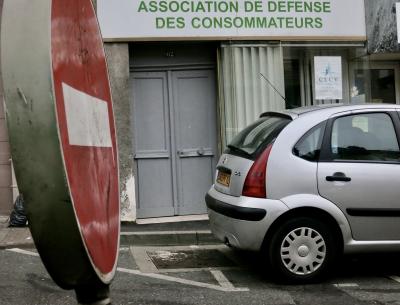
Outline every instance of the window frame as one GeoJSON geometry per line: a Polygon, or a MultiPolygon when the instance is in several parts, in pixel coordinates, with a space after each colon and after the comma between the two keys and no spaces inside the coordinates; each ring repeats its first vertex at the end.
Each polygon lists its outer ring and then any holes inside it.
{"type": "Polygon", "coordinates": [[[400,115],[397,109],[391,110],[372,110],[354,111],[344,114],[339,115],[329,118],[326,126],[321,149],[320,158],[319,162],[349,163],[362,163],[385,164],[400,164],[400,160],[398,161],[390,161],[368,160],[342,160],[334,159],[331,148],[332,132],[333,127],[334,123],[337,119],[350,116],[354,116],[364,114],[375,114],[380,113],[388,115],[392,122],[398,144],[400,150],[400,115]]]}
{"type": "MultiPolygon", "coordinates": [[[[400,86],[398,85],[400,78],[400,66],[397,62],[385,61],[381,62],[375,61],[370,61],[365,63],[366,67],[362,67],[363,61],[353,61],[350,63],[349,76],[350,74],[350,79],[349,83],[351,87],[355,85],[355,71],[359,69],[368,71],[364,80],[366,91],[366,100],[368,103],[371,99],[371,79],[370,70],[394,70],[395,86],[395,94],[396,100],[394,104],[400,104],[400,86]]],[[[351,102],[351,96],[350,98],[350,104],[351,102]]]]}

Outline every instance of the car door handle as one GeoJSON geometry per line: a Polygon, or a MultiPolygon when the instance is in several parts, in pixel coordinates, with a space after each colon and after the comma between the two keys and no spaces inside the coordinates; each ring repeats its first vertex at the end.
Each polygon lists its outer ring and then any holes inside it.
{"type": "Polygon", "coordinates": [[[332,182],[334,181],[347,182],[351,181],[351,178],[346,176],[344,173],[340,172],[336,172],[331,176],[326,176],[326,181],[332,182]]]}

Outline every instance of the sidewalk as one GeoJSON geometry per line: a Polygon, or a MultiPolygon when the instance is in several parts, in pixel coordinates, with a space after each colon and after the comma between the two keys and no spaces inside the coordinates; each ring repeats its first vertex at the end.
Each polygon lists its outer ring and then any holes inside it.
{"type": "Polygon", "coordinates": [[[0,249],[15,248],[33,248],[34,246],[33,240],[30,233],[28,228],[8,228],[8,217],[0,216],[0,249]]]}
{"type": "MultiPolygon", "coordinates": [[[[124,223],[121,225],[120,246],[159,246],[217,244],[221,243],[215,239],[210,230],[208,221],[203,220],[201,221],[195,221],[155,224],[146,224],[124,223]]],[[[33,248],[34,244],[28,228],[8,228],[8,217],[0,216],[0,249],[15,248],[33,248]]]]}

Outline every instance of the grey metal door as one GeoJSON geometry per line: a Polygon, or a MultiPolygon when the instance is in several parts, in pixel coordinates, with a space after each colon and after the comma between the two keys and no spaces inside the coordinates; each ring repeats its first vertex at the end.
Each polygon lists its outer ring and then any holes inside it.
{"type": "Polygon", "coordinates": [[[136,163],[137,167],[136,188],[138,192],[137,197],[137,203],[138,217],[156,217],[161,215],[166,216],[174,215],[174,198],[172,177],[171,144],[170,123],[167,72],[141,72],[139,73],[134,73],[133,90],[134,105],[133,111],[135,154],[136,163]]]}
{"type": "Polygon", "coordinates": [[[176,165],[177,169],[178,211],[178,215],[205,213],[206,209],[204,202],[204,195],[212,183],[213,179],[215,160],[214,156],[216,149],[216,97],[214,72],[209,70],[200,70],[198,71],[180,71],[172,72],[173,93],[174,107],[174,115],[176,147],[176,153],[178,157],[176,165]]]}
{"type": "Polygon", "coordinates": [[[134,106],[133,110],[135,155],[137,167],[137,214],[139,218],[206,213],[204,194],[212,183],[215,169],[216,137],[216,96],[214,70],[186,70],[182,71],[134,72],[133,90],[134,106]]]}

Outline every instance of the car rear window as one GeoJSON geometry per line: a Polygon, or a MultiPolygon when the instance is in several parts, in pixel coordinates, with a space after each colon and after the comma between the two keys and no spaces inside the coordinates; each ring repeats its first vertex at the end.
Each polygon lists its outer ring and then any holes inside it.
{"type": "Polygon", "coordinates": [[[254,160],[265,148],[268,145],[273,142],[282,130],[291,122],[291,118],[280,116],[266,116],[259,119],[255,122],[244,129],[229,143],[225,153],[235,155],[254,160]]]}

